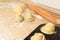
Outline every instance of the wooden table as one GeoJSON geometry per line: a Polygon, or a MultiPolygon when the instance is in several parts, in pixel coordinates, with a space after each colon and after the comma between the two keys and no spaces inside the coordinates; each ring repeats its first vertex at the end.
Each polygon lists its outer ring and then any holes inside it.
{"type": "Polygon", "coordinates": [[[8,7],[4,8],[3,9],[1,5],[0,4],[1,9],[0,7],[0,40],[4,39],[5,40],[17,40],[22,39],[22,40],[26,37],[36,28],[40,25],[48,22],[46,19],[42,18],[41,19],[35,18],[35,21],[31,22],[28,22],[24,21],[20,23],[18,21],[17,23],[15,22],[16,20],[15,21],[16,15],[15,11],[14,13],[13,11],[10,7],[8,10],[8,7]]]}
{"type": "Polygon", "coordinates": [[[2,38],[5,37],[5,39],[3,40],[12,40],[17,39],[15,40],[19,39],[23,39],[29,35],[33,30],[41,24],[44,23],[46,23],[46,20],[42,18],[38,19],[39,18],[35,18],[35,21],[31,22],[28,22],[24,21],[20,23],[18,22],[17,24],[15,21],[16,13],[11,10],[12,9],[6,9],[8,8],[4,9],[6,8],[0,8],[0,40],[4,39],[2,38]],[[12,36],[13,39],[11,39],[12,36]]]}

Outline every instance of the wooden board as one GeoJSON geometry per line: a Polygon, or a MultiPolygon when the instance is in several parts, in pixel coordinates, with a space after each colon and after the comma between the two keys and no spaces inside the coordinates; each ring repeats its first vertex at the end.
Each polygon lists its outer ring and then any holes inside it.
{"type": "Polygon", "coordinates": [[[27,21],[19,22],[16,23],[15,19],[16,17],[16,13],[11,9],[13,8],[7,8],[9,7],[5,6],[6,8],[1,7],[1,6],[0,4],[1,9],[0,7],[0,40],[17,40],[21,39],[22,40],[26,37],[37,27],[41,24],[47,23],[48,21],[40,17],[41,18],[35,18],[35,21],[31,22],[25,22],[27,21]]]}
{"type": "Polygon", "coordinates": [[[16,17],[16,13],[11,9],[13,8],[4,7],[2,8],[0,4],[1,9],[0,7],[0,40],[4,39],[5,40],[17,40],[22,39],[22,40],[30,34],[36,27],[45,22],[45,19],[43,22],[43,20],[40,16],[39,20],[38,18],[35,18],[35,21],[31,22],[25,22],[27,21],[19,22],[16,23],[15,19],[16,17]]]}

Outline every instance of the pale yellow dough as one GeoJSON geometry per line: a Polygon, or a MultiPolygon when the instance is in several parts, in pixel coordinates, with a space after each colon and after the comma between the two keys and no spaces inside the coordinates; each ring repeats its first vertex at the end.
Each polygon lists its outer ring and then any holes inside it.
{"type": "Polygon", "coordinates": [[[16,17],[16,22],[22,22],[24,19],[25,18],[21,15],[16,17]]]}
{"type": "Polygon", "coordinates": [[[21,15],[24,10],[24,7],[21,6],[16,4],[14,8],[13,7],[13,11],[15,11],[17,16],[21,15]]]}
{"type": "Polygon", "coordinates": [[[35,33],[31,38],[31,40],[46,40],[45,36],[41,33],[35,33]]]}
{"type": "Polygon", "coordinates": [[[31,12],[26,12],[24,16],[24,19],[27,21],[33,21],[34,19],[34,17],[31,12]]]}
{"type": "Polygon", "coordinates": [[[40,31],[41,29],[41,33],[42,32],[46,34],[51,34],[55,33],[55,25],[52,23],[47,23],[45,26],[41,27],[40,31]]]}

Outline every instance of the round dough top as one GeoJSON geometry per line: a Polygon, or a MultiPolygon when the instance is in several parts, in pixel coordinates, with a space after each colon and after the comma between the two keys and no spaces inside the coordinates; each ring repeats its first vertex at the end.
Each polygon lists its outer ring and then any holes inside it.
{"type": "Polygon", "coordinates": [[[45,33],[46,34],[51,34],[55,33],[55,25],[52,23],[47,23],[46,25],[41,28],[41,32],[45,33]]]}
{"type": "Polygon", "coordinates": [[[46,40],[45,36],[43,34],[39,33],[35,33],[31,38],[31,40],[46,40]]]}

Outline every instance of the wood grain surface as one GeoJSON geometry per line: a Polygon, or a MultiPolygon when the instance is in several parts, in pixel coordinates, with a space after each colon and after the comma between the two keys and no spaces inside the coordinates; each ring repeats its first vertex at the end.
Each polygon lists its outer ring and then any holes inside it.
{"type": "MultiPolygon", "coordinates": [[[[39,17],[39,20],[36,16],[35,21],[31,22],[27,22],[25,21],[21,22],[17,22],[17,24],[15,19],[16,17],[16,13],[11,9],[13,8],[7,8],[9,7],[3,8],[4,7],[1,8],[0,9],[0,40],[22,40],[26,37],[38,26],[45,23],[50,22],[48,21],[47,20],[43,18],[41,20],[39,17]]],[[[9,0],[10,1],[0,0],[0,4],[1,2],[3,3],[6,2],[4,3],[8,2],[12,2],[9,0]]],[[[14,1],[15,1],[16,0],[14,0],[14,1]]],[[[0,6],[1,7],[1,4],[0,6]]]]}

